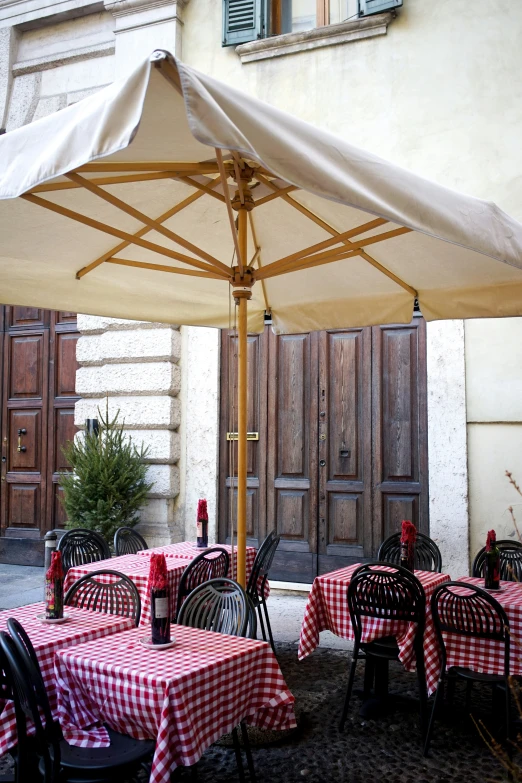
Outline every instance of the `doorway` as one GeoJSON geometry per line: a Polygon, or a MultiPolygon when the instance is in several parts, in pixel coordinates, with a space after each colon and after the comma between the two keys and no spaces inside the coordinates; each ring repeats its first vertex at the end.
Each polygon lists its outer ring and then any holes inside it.
{"type": "Polygon", "coordinates": [[[40,540],[48,530],[63,526],[66,519],[60,501],[59,472],[67,468],[61,447],[75,436],[74,405],[78,398],[75,393],[77,325],[75,313],[47,311],[36,308],[0,305],[0,423],[1,441],[0,500],[0,533],[4,542],[1,555],[10,549],[9,562],[15,562],[13,552],[18,551],[21,563],[30,551],[27,540],[40,540]],[[10,547],[5,546],[12,539],[10,547]]]}
{"type": "MultiPolygon", "coordinates": [[[[426,350],[426,325],[422,316],[415,316],[410,325],[392,325],[277,336],[268,327],[262,335],[249,335],[248,346],[249,375],[247,541],[256,547],[272,528],[282,537],[271,573],[273,579],[311,583],[316,575],[375,557],[380,541],[400,529],[401,519],[411,519],[421,532],[429,533],[426,350]]],[[[236,381],[235,362],[236,340],[230,332],[222,331],[219,540],[223,542],[229,538],[230,513],[235,514],[235,502],[230,509],[232,464],[237,466],[237,457],[229,448],[237,420],[233,408],[236,381]]]]}

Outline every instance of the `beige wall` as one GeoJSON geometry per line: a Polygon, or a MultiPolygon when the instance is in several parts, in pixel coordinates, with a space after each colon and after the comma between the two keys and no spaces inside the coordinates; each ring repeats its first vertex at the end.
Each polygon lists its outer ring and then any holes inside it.
{"type": "Polygon", "coordinates": [[[471,553],[475,552],[484,545],[487,530],[494,527],[499,538],[512,537],[515,531],[508,509],[513,506],[522,531],[522,500],[505,475],[507,469],[522,485],[522,319],[509,319],[490,321],[483,319],[466,322],[466,368],[469,476],[471,527],[471,553]]]}

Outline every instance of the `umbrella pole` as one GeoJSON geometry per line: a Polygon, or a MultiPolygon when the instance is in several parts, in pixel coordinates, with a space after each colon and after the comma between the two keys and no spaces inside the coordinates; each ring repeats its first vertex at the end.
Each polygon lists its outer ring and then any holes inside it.
{"type": "Polygon", "coordinates": [[[239,298],[238,315],[238,477],[237,500],[237,578],[240,585],[246,588],[246,513],[247,479],[247,385],[248,381],[247,366],[247,298],[239,298]]]}

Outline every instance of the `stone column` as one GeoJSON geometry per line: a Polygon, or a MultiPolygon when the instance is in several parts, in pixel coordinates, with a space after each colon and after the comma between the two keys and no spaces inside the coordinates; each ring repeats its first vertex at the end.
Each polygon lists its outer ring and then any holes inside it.
{"type": "Polygon", "coordinates": [[[119,409],[121,420],[139,449],[142,443],[148,447],[149,480],[155,482],[147,505],[142,511],[139,529],[150,545],[161,545],[184,538],[180,517],[175,515],[175,502],[179,492],[179,449],[180,401],[178,397],[181,385],[179,362],[181,349],[181,339],[178,327],[169,325],[92,316],[78,315],[78,326],[81,336],[78,341],[77,358],[80,366],[76,376],[76,391],[82,398],[75,406],[75,421],[77,426],[84,427],[85,418],[98,418],[98,408],[105,412],[106,395],[109,401],[109,414],[114,415],[119,409]]]}

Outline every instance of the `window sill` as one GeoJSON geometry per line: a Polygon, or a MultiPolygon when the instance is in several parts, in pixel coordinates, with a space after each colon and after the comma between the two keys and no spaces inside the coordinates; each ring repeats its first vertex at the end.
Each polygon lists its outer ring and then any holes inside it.
{"type": "Polygon", "coordinates": [[[394,17],[394,13],[388,12],[341,23],[330,25],[299,33],[289,33],[282,35],[254,41],[237,46],[235,50],[243,63],[272,58],[330,46],[338,45],[386,34],[388,26],[394,17]]]}

